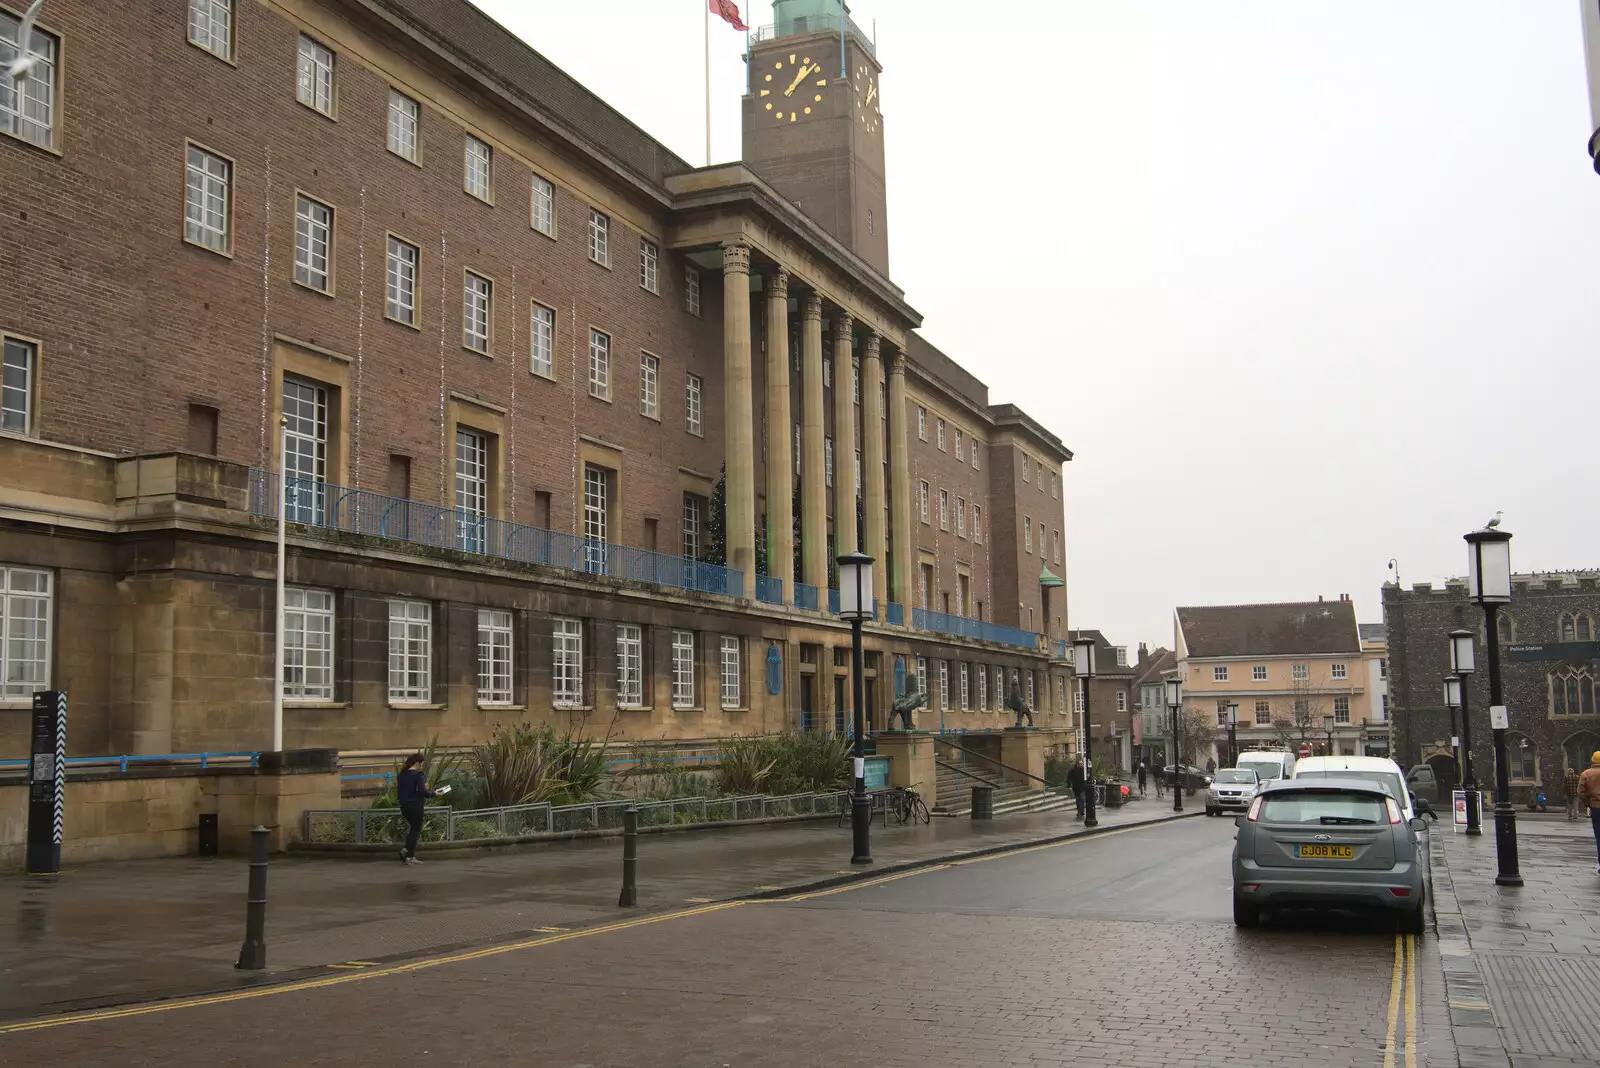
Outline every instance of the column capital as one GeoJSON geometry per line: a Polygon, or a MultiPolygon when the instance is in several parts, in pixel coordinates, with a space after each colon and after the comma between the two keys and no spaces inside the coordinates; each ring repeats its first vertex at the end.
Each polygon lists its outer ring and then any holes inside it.
{"type": "Polygon", "coordinates": [[[725,274],[749,274],[750,256],[750,249],[747,245],[729,243],[722,246],[723,258],[723,269],[725,274]]]}
{"type": "Polygon", "coordinates": [[[821,320],[821,297],[813,290],[805,296],[802,304],[801,317],[802,321],[821,320]]]}
{"type": "Polygon", "coordinates": [[[906,367],[906,356],[904,351],[896,349],[891,354],[888,361],[890,374],[895,375],[904,375],[906,367]]]}
{"type": "Polygon", "coordinates": [[[835,338],[842,338],[852,334],[854,327],[854,318],[850,313],[841,311],[835,318],[835,338]]]}
{"type": "Polygon", "coordinates": [[[865,347],[865,354],[867,359],[875,359],[879,357],[881,340],[880,335],[875,331],[870,331],[867,336],[865,347]]]}
{"type": "Polygon", "coordinates": [[[786,268],[778,267],[765,279],[766,287],[770,295],[777,296],[787,296],[790,278],[790,273],[786,268]]]}

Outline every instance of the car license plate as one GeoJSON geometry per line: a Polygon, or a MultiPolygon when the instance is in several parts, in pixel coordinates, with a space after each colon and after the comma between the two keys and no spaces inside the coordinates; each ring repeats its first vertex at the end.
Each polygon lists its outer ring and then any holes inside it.
{"type": "Polygon", "coordinates": [[[1354,847],[1349,845],[1297,844],[1295,848],[1295,857],[1302,859],[1353,859],[1354,847]]]}

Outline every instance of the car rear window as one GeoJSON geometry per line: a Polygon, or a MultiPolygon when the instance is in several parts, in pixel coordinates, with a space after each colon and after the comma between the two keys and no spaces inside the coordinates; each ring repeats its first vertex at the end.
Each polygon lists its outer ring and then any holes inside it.
{"type": "Polygon", "coordinates": [[[1340,778],[1357,779],[1374,782],[1379,785],[1392,797],[1403,803],[1407,798],[1399,776],[1392,772],[1372,770],[1341,770],[1331,769],[1303,772],[1297,772],[1295,779],[1340,778]]]}
{"type": "Polygon", "coordinates": [[[1257,772],[1258,778],[1281,778],[1283,774],[1281,761],[1247,761],[1241,760],[1238,764],[1239,768],[1257,772]]]}
{"type": "Polygon", "coordinates": [[[1372,794],[1333,790],[1271,794],[1265,798],[1259,816],[1262,821],[1280,823],[1347,824],[1375,824],[1387,821],[1387,813],[1383,797],[1372,794]]]}
{"type": "Polygon", "coordinates": [[[1223,769],[1216,772],[1215,781],[1220,783],[1239,784],[1253,783],[1257,781],[1257,777],[1251,770],[1223,769]]]}

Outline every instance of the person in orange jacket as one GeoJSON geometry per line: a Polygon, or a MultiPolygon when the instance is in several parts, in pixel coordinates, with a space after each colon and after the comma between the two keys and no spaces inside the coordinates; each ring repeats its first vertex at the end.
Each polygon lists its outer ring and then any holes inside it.
{"type": "Polygon", "coordinates": [[[1592,754],[1591,765],[1579,778],[1579,796],[1582,802],[1588,809],[1596,841],[1597,857],[1597,874],[1600,874],[1600,749],[1592,754]]]}

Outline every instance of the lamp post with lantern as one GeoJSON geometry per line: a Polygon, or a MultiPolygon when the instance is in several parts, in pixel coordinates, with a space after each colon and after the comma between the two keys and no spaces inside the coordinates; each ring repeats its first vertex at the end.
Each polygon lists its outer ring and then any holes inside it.
{"type": "Polygon", "coordinates": [[[1470,675],[1475,671],[1475,657],[1472,634],[1469,630],[1459,629],[1449,634],[1451,667],[1458,680],[1457,695],[1461,712],[1462,738],[1462,788],[1465,793],[1466,811],[1466,834],[1473,836],[1481,836],[1481,822],[1480,793],[1474,770],[1470,723],[1469,692],[1470,675]]]}
{"type": "Polygon", "coordinates": [[[1449,742],[1453,756],[1456,761],[1456,774],[1458,778],[1462,775],[1461,751],[1457,727],[1456,714],[1462,703],[1462,678],[1453,674],[1444,677],[1444,697],[1449,717],[1449,742]]]}
{"type": "Polygon", "coordinates": [[[1173,812],[1183,812],[1182,795],[1183,770],[1179,740],[1179,719],[1182,703],[1182,694],[1181,681],[1175,676],[1165,680],[1166,698],[1170,717],[1172,736],[1172,761],[1174,772],[1172,783],[1173,791],[1173,812]]]}
{"type": "Polygon", "coordinates": [[[1238,750],[1236,734],[1239,704],[1231,700],[1226,706],[1226,713],[1229,743],[1229,767],[1238,767],[1238,750]]]}
{"type": "Polygon", "coordinates": [[[1495,813],[1498,872],[1495,883],[1504,886],[1521,886],[1515,812],[1510,799],[1508,757],[1506,746],[1509,717],[1504,701],[1500,664],[1497,613],[1501,605],[1510,603],[1512,573],[1509,544],[1512,534],[1487,526],[1464,536],[1469,548],[1468,595],[1484,612],[1488,658],[1490,717],[1495,753],[1495,813]]]}
{"type": "Polygon", "coordinates": [[[870,804],[865,787],[865,724],[862,631],[862,622],[875,616],[873,585],[873,558],[858,551],[837,557],[840,598],[840,617],[851,623],[851,672],[853,688],[853,775],[851,801],[853,841],[852,864],[872,864],[870,849],[870,804]]]}
{"type": "Polygon", "coordinates": [[[1327,755],[1331,756],[1334,755],[1333,748],[1333,739],[1335,724],[1335,717],[1330,714],[1323,716],[1324,731],[1327,737],[1327,755]]]}
{"type": "Polygon", "coordinates": [[[1095,638],[1081,634],[1074,642],[1074,673],[1082,678],[1084,739],[1083,757],[1086,773],[1086,791],[1084,817],[1084,827],[1091,828],[1098,826],[1095,802],[1095,781],[1092,762],[1092,735],[1091,682],[1096,670],[1095,638]]]}

